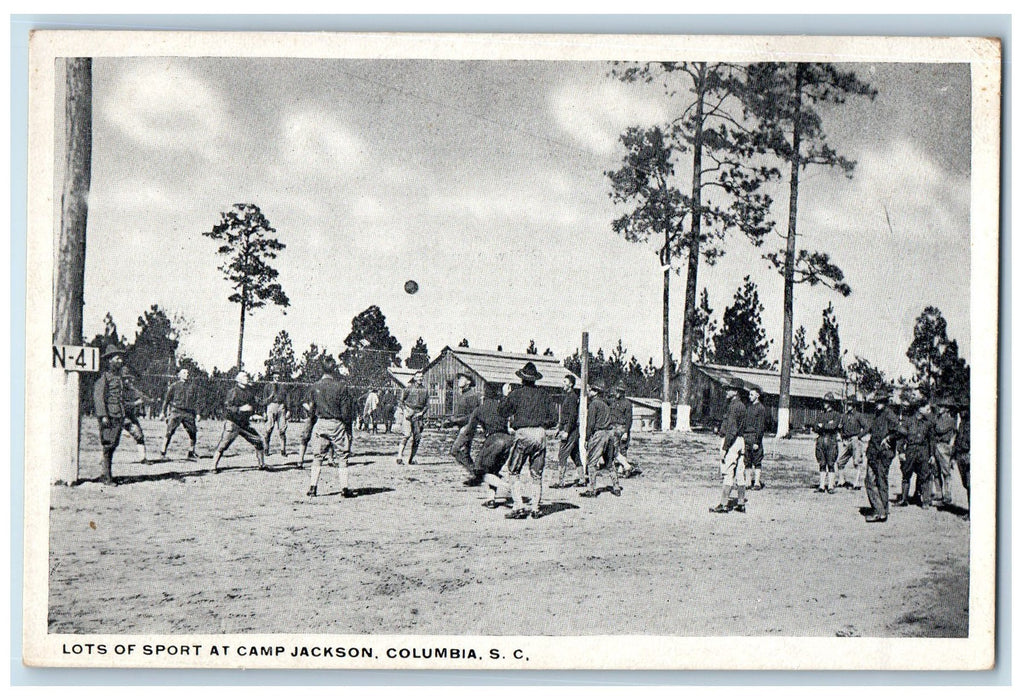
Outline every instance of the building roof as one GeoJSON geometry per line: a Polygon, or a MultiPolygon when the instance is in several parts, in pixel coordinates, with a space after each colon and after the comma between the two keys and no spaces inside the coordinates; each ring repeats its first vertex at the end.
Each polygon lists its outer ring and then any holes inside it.
{"type": "Polygon", "coordinates": [[[419,371],[415,370],[403,368],[388,368],[387,371],[391,376],[394,379],[403,387],[407,386],[409,378],[419,371]]]}
{"type": "MultiPolygon", "coordinates": [[[[726,379],[737,379],[746,384],[753,384],[761,388],[765,395],[779,395],[780,385],[780,372],[773,370],[742,368],[721,365],[694,363],[694,367],[716,381],[726,379]]],[[[798,374],[793,372],[791,376],[790,395],[803,398],[822,399],[826,393],[831,392],[840,399],[846,398],[846,391],[850,395],[854,393],[854,385],[843,378],[827,377],[815,375],[798,374]]]]}
{"type": "Polygon", "coordinates": [[[635,405],[654,410],[659,411],[662,403],[660,399],[644,397],[638,397],[628,396],[627,399],[635,405]]]}
{"type": "Polygon", "coordinates": [[[548,356],[500,352],[460,347],[454,348],[447,346],[433,362],[437,362],[446,352],[452,353],[460,362],[480,376],[487,383],[520,383],[520,378],[514,373],[523,367],[526,362],[533,362],[538,370],[544,376],[537,382],[537,386],[560,387],[564,377],[568,374],[576,376],[564,367],[560,359],[548,356]]]}

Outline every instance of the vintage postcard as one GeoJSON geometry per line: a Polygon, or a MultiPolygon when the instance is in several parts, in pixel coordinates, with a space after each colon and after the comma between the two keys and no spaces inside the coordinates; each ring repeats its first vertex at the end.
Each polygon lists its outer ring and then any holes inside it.
{"type": "Polygon", "coordinates": [[[31,37],[24,618],[24,663],[33,666],[340,669],[989,669],[994,662],[999,197],[1001,44],[984,38],[335,34],[39,31],[31,37]]]}

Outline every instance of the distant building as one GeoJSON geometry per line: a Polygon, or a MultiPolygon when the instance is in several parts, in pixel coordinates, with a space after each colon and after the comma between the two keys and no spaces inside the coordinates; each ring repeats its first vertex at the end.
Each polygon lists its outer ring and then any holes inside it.
{"type": "Polygon", "coordinates": [[[632,421],[631,432],[651,432],[659,430],[661,415],[661,399],[627,396],[633,407],[633,417],[632,421]]]}
{"type": "Polygon", "coordinates": [[[410,377],[416,374],[417,370],[402,368],[394,368],[392,367],[387,369],[387,371],[391,381],[391,388],[400,390],[406,388],[410,377]]]}
{"type": "Polygon", "coordinates": [[[435,359],[423,369],[423,384],[431,395],[429,417],[436,418],[449,415],[453,412],[453,395],[458,373],[467,373],[475,382],[474,391],[482,397],[486,386],[490,385],[498,389],[505,383],[519,384],[521,380],[514,374],[527,362],[533,362],[543,377],[536,385],[548,389],[554,402],[559,402],[565,375],[573,374],[563,366],[561,360],[548,356],[500,352],[461,347],[453,348],[446,346],[435,359]]]}
{"type": "MultiPolygon", "coordinates": [[[[780,384],[780,372],[775,370],[751,369],[712,364],[693,363],[693,405],[690,419],[693,425],[714,426],[720,421],[724,403],[724,391],[720,384],[723,379],[738,380],[745,384],[758,385],[762,390],[762,401],[769,413],[768,430],[776,431],[780,384]]],[[[848,379],[792,373],[790,389],[790,426],[792,431],[806,431],[815,421],[816,417],[823,409],[823,396],[830,391],[841,401],[855,394],[855,387],[848,379]]],[[[678,386],[678,374],[671,383],[671,400],[676,404],[681,400],[678,386]]]]}

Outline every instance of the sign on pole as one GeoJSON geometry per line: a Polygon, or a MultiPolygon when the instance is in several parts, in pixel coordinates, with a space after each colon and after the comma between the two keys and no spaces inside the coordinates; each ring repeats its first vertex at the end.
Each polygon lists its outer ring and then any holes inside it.
{"type": "Polygon", "coordinates": [[[99,348],[86,346],[54,345],[52,349],[53,368],[76,372],[99,372],[100,366],[100,353],[99,348]]]}

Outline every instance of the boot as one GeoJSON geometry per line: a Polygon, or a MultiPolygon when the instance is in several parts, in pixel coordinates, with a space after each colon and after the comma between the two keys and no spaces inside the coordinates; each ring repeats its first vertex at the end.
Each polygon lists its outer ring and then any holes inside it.
{"type": "Polygon", "coordinates": [[[908,496],[910,488],[911,482],[910,480],[903,480],[900,498],[896,501],[895,505],[901,507],[905,507],[909,505],[909,500],[908,496]]]}

